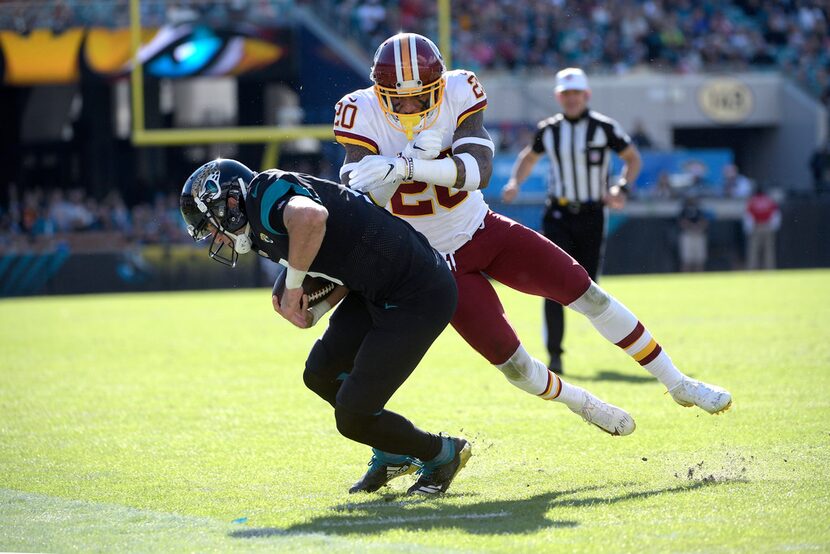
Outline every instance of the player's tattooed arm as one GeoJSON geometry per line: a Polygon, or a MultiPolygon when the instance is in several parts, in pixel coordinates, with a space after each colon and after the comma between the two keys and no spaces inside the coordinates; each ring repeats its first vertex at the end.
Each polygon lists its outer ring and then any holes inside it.
{"type": "Polygon", "coordinates": [[[457,167],[457,175],[454,188],[462,188],[467,180],[467,168],[459,154],[469,154],[475,161],[478,167],[479,177],[479,190],[487,187],[492,174],[494,150],[486,145],[473,142],[468,142],[455,146],[461,139],[468,138],[482,139],[492,145],[491,137],[484,126],[483,110],[469,116],[457,127],[453,137],[453,158],[457,167]]]}
{"type": "Polygon", "coordinates": [[[349,176],[351,169],[355,168],[357,163],[366,156],[375,154],[370,150],[362,146],[350,144],[344,144],[345,152],[346,152],[344,162],[340,172],[340,179],[342,184],[348,186],[349,184],[349,176]]]}

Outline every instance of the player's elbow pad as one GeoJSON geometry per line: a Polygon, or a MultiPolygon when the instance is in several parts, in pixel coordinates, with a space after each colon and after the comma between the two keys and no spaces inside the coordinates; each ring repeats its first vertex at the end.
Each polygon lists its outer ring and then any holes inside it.
{"type": "Polygon", "coordinates": [[[461,153],[453,155],[463,163],[465,170],[465,179],[462,187],[460,187],[461,190],[470,191],[478,190],[481,186],[481,176],[479,164],[475,157],[468,153],[461,153]]]}

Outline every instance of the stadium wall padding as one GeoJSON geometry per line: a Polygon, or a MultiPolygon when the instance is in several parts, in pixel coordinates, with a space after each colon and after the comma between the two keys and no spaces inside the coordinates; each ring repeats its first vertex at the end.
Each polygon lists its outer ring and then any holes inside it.
{"type": "MultiPolygon", "coordinates": [[[[263,287],[271,285],[275,264],[253,255],[242,256],[236,269],[230,269],[209,259],[206,250],[189,245],[131,246],[116,252],[82,254],[70,252],[68,248],[60,246],[46,252],[7,253],[0,255],[0,297],[40,294],[65,294],[263,287]]],[[[603,274],[632,274],[678,272],[678,227],[675,217],[633,217],[618,214],[610,217],[603,274]]],[[[777,241],[777,262],[780,269],[830,267],[830,220],[825,215],[830,212],[830,198],[814,199],[790,199],[782,207],[782,224],[777,241]]],[[[728,271],[744,268],[746,242],[739,218],[715,218],[710,222],[706,270],[728,271]]],[[[538,230],[545,206],[539,204],[499,205],[494,203],[495,210],[538,230]]]]}

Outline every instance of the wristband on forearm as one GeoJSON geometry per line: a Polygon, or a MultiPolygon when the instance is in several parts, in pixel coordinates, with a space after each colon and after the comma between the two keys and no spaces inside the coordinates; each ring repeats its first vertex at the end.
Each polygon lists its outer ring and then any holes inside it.
{"type": "Polygon", "coordinates": [[[619,189],[621,193],[625,194],[626,196],[629,194],[630,190],[628,181],[624,178],[620,178],[617,182],[616,185],[619,189]]]}
{"type": "Polygon", "coordinates": [[[311,326],[315,325],[322,317],[326,313],[332,308],[332,307],[327,300],[323,300],[315,305],[310,307],[309,310],[312,314],[312,319],[311,326]]]}
{"type": "Polygon", "coordinates": [[[307,273],[307,271],[298,270],[290,265],[288,265],[285,282],[285,289],[296,289],[301,287],[307,273]]]}
{"type": "Polygon", "coordinates": [[[457,178],[457,167],[453,158],[446,158],[431,160],[426,160],[406,158],[412,165],[411,180],[420,181],[425,183],[447,187],[453,187],[457,178]]]}

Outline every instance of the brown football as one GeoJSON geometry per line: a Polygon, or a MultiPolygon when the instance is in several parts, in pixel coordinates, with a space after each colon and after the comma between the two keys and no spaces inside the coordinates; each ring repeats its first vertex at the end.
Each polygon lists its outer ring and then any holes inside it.
{"type": "MultiPolygon", "coordinates": [[[[329,296],[338,285],[322,277],[313,277],[307,275],[302,284],[303,291],[309,298],[309,306],[312,306],[320,302],[329,296]]],[[[280,270],[277,276],[271,293],[280,299],[285,289],[285,281],[287,270],[284,266],[280,266],[280,270]]]]}

